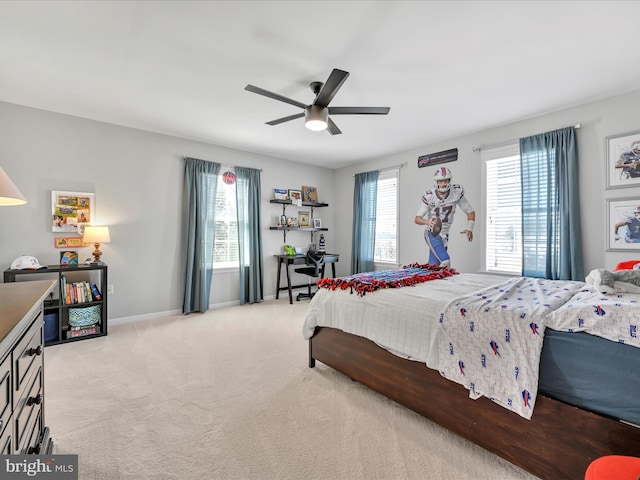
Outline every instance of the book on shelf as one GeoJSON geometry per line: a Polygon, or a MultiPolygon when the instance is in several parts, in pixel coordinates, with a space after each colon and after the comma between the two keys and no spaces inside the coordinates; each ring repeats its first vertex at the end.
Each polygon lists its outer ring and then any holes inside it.
{"type": "Polygon", "coordinates": [[[79,328],[71,328],[67,333],[67,338],[72,338],[95,334],[99,333],[99,329],[97,325],[92,325],[94,326],[79,328]]]}
{"type": "Polygon", "coordinates": [[[73,304],[86,303],[94,301],[100,301],[102,297],[100,292],[95,284],[92,285],[85,281],[68,283],[65,277],[62,275],[61,280],[62,304],[68,305],[73,304]]]}
{"type": "Polygon", "coordinates": [[[90,288],[94,298],[96,301],[100,301],[102,300],[102,296],[96,284],[91,284],[90,288]]]}
{"type": "Polygon", "coordinates": [[[60,298],[61,304],[65,304],[67,303],[66,294],[66,278],[63,274],[60,278],[60,298]]]}

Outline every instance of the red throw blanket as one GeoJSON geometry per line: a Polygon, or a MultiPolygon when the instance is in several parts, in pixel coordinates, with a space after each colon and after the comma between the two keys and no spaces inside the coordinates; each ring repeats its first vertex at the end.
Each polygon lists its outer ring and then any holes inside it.
{"type": "Polygon", "coordinates": [[[404,266],[402,269],[395,270],[377,271],[355,274],[355,275],[336,278],[326,278],[320,279],[317,283],[318,287],[334,290],[339,289],[345,290],[351,288],[351,293],[355,292],[362,296],[366,293],[385,288],[398,288],[437,279],[448,277],[459,273],[450,267],[441,267],[429,264],[420,264],[416,263],[404,266]]]}

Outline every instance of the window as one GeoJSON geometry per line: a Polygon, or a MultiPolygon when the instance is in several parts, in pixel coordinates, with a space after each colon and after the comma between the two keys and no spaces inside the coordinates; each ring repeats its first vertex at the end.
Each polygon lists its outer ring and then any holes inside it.
{"type": "Polygon", "coordinates": [[[522,271],[522,219],[521,179],[519,144],[505,146],[485,150],[481,153],[485,168],[485,209],[486,213],[485,268],[487,272],[508,273],[520,275],[522,271]]]}
{"type": "MultiPolygon", "coordinates": [[[[217,190],[215,206],[215,226],[214,261],[213,259],[214,268],[237,268],[239,260],[238,247],[237,212],[236,211],[236,184],[225,184],[222,173],[217,176],[217,190]]],[[[221,172],[232,171],[233,169],[222,167],[221,172]]]]}
{"type": "Polygon", "coordinates": [[[398,189],[399,169],[391,169],[393,170],[381,171],[378,178],[377,189],[376,223],[374,259],[375,262],[397,264],[397,243],[398,233],[397,229],[398,211],[398,189]]]}

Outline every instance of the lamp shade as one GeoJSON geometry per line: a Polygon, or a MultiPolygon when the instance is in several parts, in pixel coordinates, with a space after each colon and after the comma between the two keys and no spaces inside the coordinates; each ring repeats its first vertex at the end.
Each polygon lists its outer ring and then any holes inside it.
{"type": "Polygon", "coordinates": [[[0,166],[0,205],[8,206],[25,204],[26,200],[19,190],[0,166]]]}
{"type": "Polygon", "coordinates": [[[84,230],[83,241],[86,243],[110,243],[110,238],[109,231],[107,226],[85,226],[84,230]]]}
{"type": "Polygon", "coordinates": [[[320,131],[326,129],[328,125],[328,108],[315,105],[311,105],[305,108],[305,125],[309,130],[316,131],[320,131]]]}

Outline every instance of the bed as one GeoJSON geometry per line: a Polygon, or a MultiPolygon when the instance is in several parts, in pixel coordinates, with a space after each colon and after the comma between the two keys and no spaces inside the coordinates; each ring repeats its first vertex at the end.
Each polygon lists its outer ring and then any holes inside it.
{"type": "Polygon", "coordinates": [[[479,445],[543,479],[582,479],[589,463],[598,457],[611,454],[638,456],[640,449],[640,383],[636,380],[640,367],[640,348],[579,330],[590,330],[589,319],[579,312],[579,329],[568,320],[573,311],[587,308],[596,312],[595,327],[603,311],[613,314],[615,308],[635,311],[640,294],[626,294],[604,298],[581,282],[547,312],[555,317],[559,330],[545,329],[541,339],[540,365],[535,406],[529,419],[508,409],[485,396],[470,400],[470,390],[441,374],[442,328],[438,324],[445,309],[462,297],[497,287],[510,280],[502,276],[479,274],[460,274],[400,288],[384,288],[376,291],[358,292],[352,288],[320,289],[309,305],[302,332],[309,343],[309,367],[319,361],[479,445]],[[603,302],[600,313],[591,306],[592,295],[603,302]]]}

